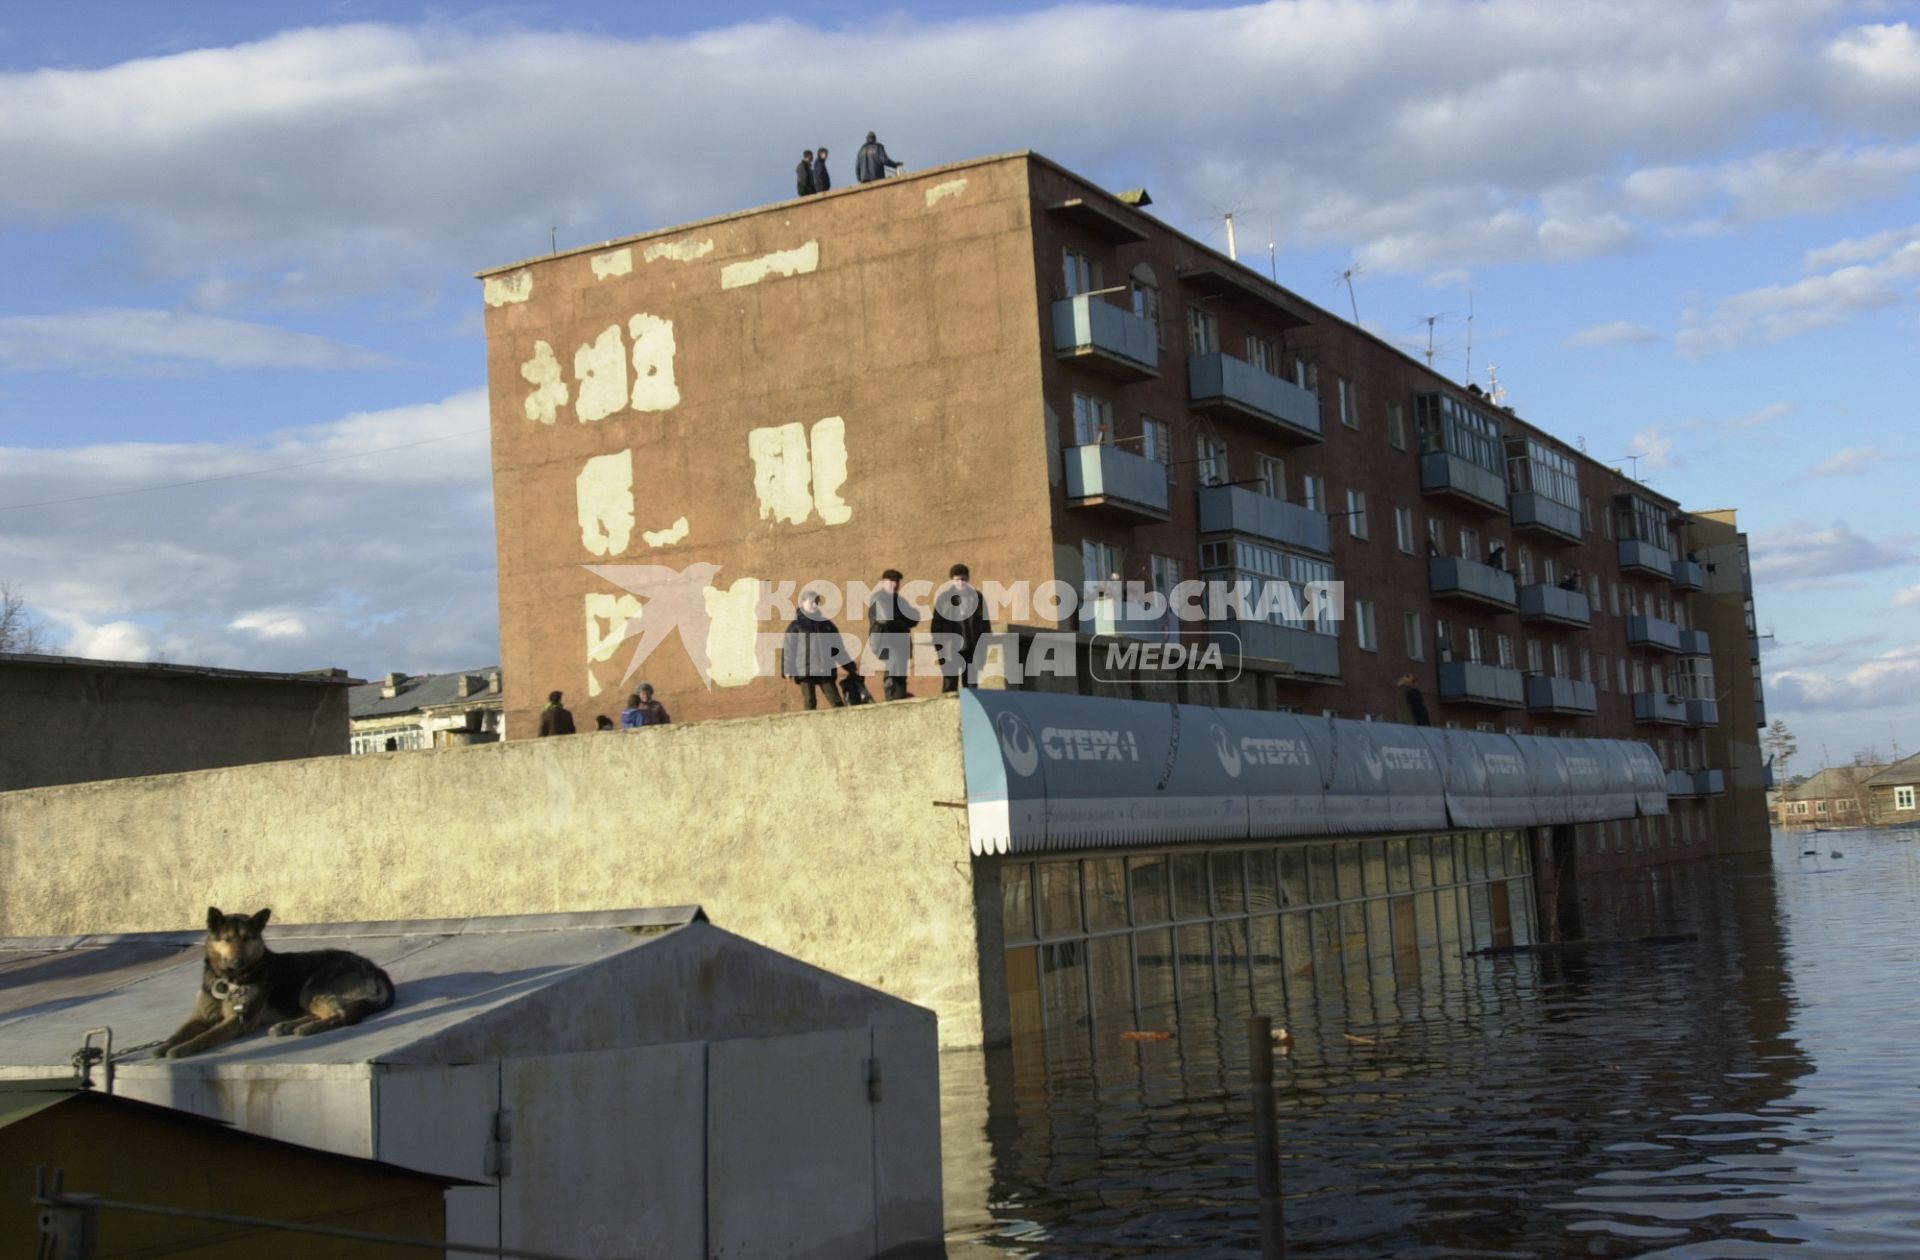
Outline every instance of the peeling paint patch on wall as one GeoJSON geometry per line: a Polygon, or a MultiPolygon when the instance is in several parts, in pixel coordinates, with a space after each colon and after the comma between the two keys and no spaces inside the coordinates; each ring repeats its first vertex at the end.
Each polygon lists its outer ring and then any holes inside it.
{"type": "Polygon", "coordinates": [[[959,178],[934,185],[926,190],[925,201],[929,208],[945,198],[956,196],[965,191],[968,185],[967,178],[959,178]]]}
{"type": "Polygon", "coordinates": [[[844,524],[851,517],[853,509],[840,498],[839,490],[846,483],[848,470],[844,420],[837,415],[815,422],[811,434],[811,455],[815,508],[824,523],[830,525],[844,524]]]}
{"type": "Polygon", "coordinates": [[[486,278],[483,284],[483,297],[486,304],[495,308],[508,304],[526,302],[532,296],[533,278],[531,270],[522,270],[486,278]]]}
{"type": "Polygon", "coordinates": [[[644,313],[635,313],[629,322],[634,377],[630,404],[635,411],[663,411],[675,407],[680,399],[675,376],[674,358],[676,349],[673,325],[670,320],[644,313]]]}
{"type": "Polygon", "coordinates": [[[588,663],[609,660],[620,644],[636,626],[642,614],[642,602],[635,595],[594,592],[584,596],[584,605],[587,657],[588,663]]]}
{"type": "Polygon", "coordinates": [[[626,359],[618,324],[606,328],[592,344],[582,346],[575,352],[574,373],[579,386],[575,410],[579,422],[592,422],[600,420],[625,406],[628,400],[626,359]]]}
{"type": "Polygon", "coordinates": [[[754,578],[740,578],[724,590],[710,586],[703,592],[709,619],[707,649],[712,683],[722,687],[739,687],[754,681],[760,674],[756,657],[759,641],[759,627],[756,614],[762,582],[754,578]]]}
{"type": "Polygon", "coordinates": [[[643,252],[643,258],[647,263],[662,259],[681,262],[692,262],[711,254],[715,245],[711,239],[695,240],[690,237],[674,241],[658,242],[648,245],[643,252]]]}
{"type": "Polygon", "coordinates": [[[810,241],[801,246],[768,254],[755,259],[728,264],[722,269],[721,286],[723,290],[751,285],[771,277],[803,274],[815,271],[819,263],[819,245],[817,241],[810,241]]]}
{"type": "Polygon", "coordinates": [[[590,265],[595,277],[602,280],[612,277],[627,275],[631,273],[633,265],[631,248],[623,248],[590,258],[590,265]]]}
{"type": "Polygon", "coordinates": [[[551,425],[555,422],[558,408],[566,405],[569,400],[569,390],[562,378],[561,366],[547,341],[535,341],[533,357],[522,364],[520,370],[522,377],[536,388],[526,396],[524,407],[527,420],[551,425]]]}
{"type": "Polygon", "coordinates": [[[576,479],[576,503],[583,547],[594,556],[618,556],[625,551],[630,541],[635,520],[632,450],[592,457],[586,461],[576,479]]]}
{"type": "Polygon", "coordinates": [[[684,540],[690,532],[688,518],[681,515],[671,527],[656,531],[643,531],[641,536],[644,542],[653,547],[669,546],[684,540]]]}
{"type": "Polygon", "coordinates": [[[748,434],[748,447],[754,466],[754,488],[759,504],[761,518],[796,524],[803,522],[812,511],[813,503],[810,485],[812,476],[805,429],[795,421],[785,425],[754,429],[748,434]]]}

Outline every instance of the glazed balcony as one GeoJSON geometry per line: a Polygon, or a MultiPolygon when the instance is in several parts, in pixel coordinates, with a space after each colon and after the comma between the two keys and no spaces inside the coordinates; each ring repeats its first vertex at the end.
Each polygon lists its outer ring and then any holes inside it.
{"type": "Polygon", "coordinates": [[[1516,582],[1512,574],[1484,563],[1462,557],[1429,556],[1429,592],[1438,598],[1448,598],[1508,611],[1517,608],[1516,582]]]}
{"type": "Polygon", "coordinates": [[[1313,679],[1338,679],[1341,674],[1338,638],[1315,631],[1265,622],[1222,619],[1206,622],[1210,638],[1223,643],[1230,653],[1237,640],[1240,657],[1246,660],[1284,664],[1291,672],[1313,679]]]}
{"type": "Polygon", "coordinates": [[[1472,661],[1441,662],[1438,668],[1439,698],[1445,702],[1505,708],[1520,708],[1526,703],[1524,679],[1518,670],[1472,661]]]}
{"type": "Polygon", "coordinates": [[[1680,652],[1685,655],[1710,656],[1712,652],[1710,636],[1706,630],[1696,629],[1684,629],[1679,632],[1680,652]]]}
{"type": "Polygon", "coordinates": [[[1580,511],[1533,491],[1520,491],[1511,493],[1509,509],[1514,530],[1532,533],[1551,542],[1578,544],[1583,538],[1583,523],[1580,511]]]}
{"type": "Polygon", "coordinates": [[[1122,379],[1136,380],[1158,377],[1158,333],[1154,326],[1128,309],[1093,295],[1082,295],[1054,302],[1052,310],[1056,357],[1077,362],[1122,379]]]}
{"type": "Polygon", "coordinates": [[[1675,623],[1658,617],[1641,615],[1627,617],[1627,640],[1630,646],[1671,653],[1681,652],[1681,632],[1675,623]]]}
{"type": "Polygon", "coordinates": [[[1331,554],[1331,530],[1328,516],[1323,512],[1287,502],[1238,486],[1211,486],[1198,489],[1198,525],[1200,534],[1233,533],[1322,554],[1331,554]]]}
{"type": "Polygon", "coordinates": [[[1651,543],[1633,539],[1620,539],[1617,544],[1618,563],[1621,570],[1627,573],[1636,573],[1670,580],[1673,572],[1673,558],[1670,552],[1651,543]]]}
{"type": "Polygon", "coordinates": [[[1683,725],[1687,724],[1687,703],[1684,699],[1661,692],[1637,692],[1632,695],[1633,715],[1636,722],[1656,724],[1683,725]]]}
{"type": "Polygon", "coordinates": [[[1765,728],[1768,724],[1764,701],[1762,697],[1756,696],[1754,704],[1756,727],[1765,728]]]}
{"type": "Polygon", "coordinates": [[[1718,704],[1716,699],[1686,699],[1686,725],[1698,727],[1713,727],[1719,725],[1718,704]]]}
{"type": "Polygon", "coordinates": [[[1546,583],[1535,583],[1518,588],[1518,611],[1522,621],[1580,628],[1591,627],[1591,608],[1586,594],[1546,583]]]}
{"type": "Polygon", "coordinates": [[[1666,793],[1670,798],[1693,797],[1701,795],[1695,772],[1690,770],[1668,770],[1666,774],[1666,793]]]}
{"type": "Polygon", "coordinates": [[[1531,674],[1524,677],[1526,706],[1530,712],[1552,714],[1591,715],[1597,712],[1597,696],[1594,684],[1572,678],[1553,677],[1542,674],[1531,674]]]}
{"type": "Polygon", "coordinates": [[[1449,451],[1429,451],[1420,456],[1421,488],[1424,493],[1448,497],[1460,504],[1484,514],[1505,513],[1508,509],[1506,484],[1502,474],[1487,469],[1449,451]]]}
{"type": "Polygon", "coordinates": [[[1252,364],[1223,353],[1191,356],[1188,360],[1189,398],[1193,409],[1257,422],[1273,435],[1300,442],[1319,442],[1323,437],[1319,395],[1261,369],[1252,364]]]}
{"type": "Polygon", "coordinates": [[[1113,518],[1136,523],[1165,522],[1169,517],[1168,468],[1162,463],[1142,457],[1110,442],[1067,448],[1063,453],[1065,490],[1068,506],[1113,518]]]}
{"type": "Polygon", "coordinates": [[[1700,562],[1683,559],[1675,559],[1672,564],[1671,584],[1674,589],[1685,591],[1699,591],[1704,589],[1705,570],[1700,562]]]}

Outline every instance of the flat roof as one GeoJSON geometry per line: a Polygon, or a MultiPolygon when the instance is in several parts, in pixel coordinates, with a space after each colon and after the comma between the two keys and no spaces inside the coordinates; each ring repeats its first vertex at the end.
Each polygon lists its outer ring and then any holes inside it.
{"type": "Polygon", "coordinates": [[[34,668],[105,671],[134,674],[258,682],[286,682],[310,685],[347,686],[361,685],[364,681],[350,676],[347,671],[335,668],[301,672],[254,671],[217,667],[157,662],[135,662],[26,653],[0,653],[0,666],[11,665],[34,668]]]}

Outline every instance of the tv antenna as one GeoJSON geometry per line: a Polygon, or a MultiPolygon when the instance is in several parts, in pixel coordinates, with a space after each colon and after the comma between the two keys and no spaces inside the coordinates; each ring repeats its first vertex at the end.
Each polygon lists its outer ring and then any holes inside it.
{"type": "Polygon", "coordinates": [[[1353,321],[1356,326],[1360,323],[1357,308],[1357,299],[1354,292],[1353,277],[1361,270],[1362,264],[1355,262],[1337,275],[1336,287],[1344,283],[1349,293],[1351,307],[1353,315],[1353,321]]]}
{"type": "Polygon", "coordinates": [[[1472,359],[1472,338],[1474,315],[1473,290],[1469,287],[1469,309],[1466,322],[1466,358],[1467,378],[1465,383],[1470,386],[1473,382],[1471,365],[1472,359]]]}
{"type": "Polygon", "coordinates": [[[1497,365],[1490,363],[1488,369],[1489,384],[1487,388],[1487,396],[1490,402],[1496,405],[1503,405],[1507,395],[1504,387],[1500,385],[1497,375],[1497,365]]]}
{"type": "Polygon", "coordinates": [[[1245,210],[1246,189],[1228,205],[1215,204],[1211,207],[1215,217],[1223,221],[1225,226],[1227,249],[1230,259],[1238,262],[1235,216],[1245,210]]]}
{"type": "Polygon", "coordinates": [[[1275,284],[1277,284],[1276,242],[1270,238],[1268,246],[1270,269],[1270,277],[1275,284]]]}
{"type": "Polygon", "coordinates": [[[1424,355],[1427,365],[1431,370],[1436,352],[1436,347],[1434,337],[1436,322],[1444,316],[1438,313],[1424,317],[1421,321],[1426,325],[1427,333],[1427,343],[1424,355]]]}

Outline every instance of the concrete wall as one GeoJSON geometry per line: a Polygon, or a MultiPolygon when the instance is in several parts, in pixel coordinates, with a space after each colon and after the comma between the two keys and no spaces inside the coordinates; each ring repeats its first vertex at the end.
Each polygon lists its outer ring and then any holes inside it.
{"type": "Polygon", "coordinates": [[[205,675],[191,672],[151,673],[139,669],[33,664],[16,659],[0,662],[0,791],[347,753],[348,744],[348,687],[331,683],[205,675]]]}
{"type": "Polygon", "coordinates": [[[938,804],[965,800],[957,701],[932,700],[431,751],[311,760],[0,794],[0,934],[35,935],[190,928],[202,924],[208,903],[238,910],[270,905],[281,922],[332,922],[700,903],[716,923],[766,946],[936,1010],[943,1046],[981,1043],[973,890],[963,809],[938,804]]]}

